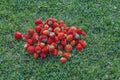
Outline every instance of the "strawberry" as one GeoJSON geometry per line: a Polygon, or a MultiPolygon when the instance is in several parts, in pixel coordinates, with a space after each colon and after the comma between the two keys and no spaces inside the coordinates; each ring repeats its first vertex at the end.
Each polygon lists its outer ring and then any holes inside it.
{"type": "Polygon", "coordinates": [[[36,32],[39,33],[40,33],[42,26],[43,25],[39,25],[35,27],[36,32]]]}
{"type": "Polygon", "coordinates": [[[24,49],[27,50],[27,48],[31,45],[26,43],[24,46],[24,49]]]}
{"type": "Polygon", "coordinates": [[[34,30],[32,29],[28,29],[28,33],[31,35],[35,34],[34,33],[34,30]]]}
{"type": "Polygon", "coordinates": [[[64,40],[61,40],[61,43],[64,47],[67,43],[66,39],[65,38],[64,40]]]}
{"type": "Polygon", "coordinates": [[[41,42],[40,41],[39,45],[41,48],[45,47],[45,43],[41,42]]]}
{"type": "Polygon", "coordinates": [[[55,49],[56,48],[52,45],[49,45],[48,47],[50,52],[51,51],[55,49]]]}
{"type": "Polygon", "coordinates": [[[42,58],[46,58],[46,54],[45,53],[41,53],[40,56],[42,58]]]}
{"type": "Polygon", "coordinates": [[[50,26],[53,24],[53,19],[51,18],[49,18],[46,23],[50,26]]]}
{"type": "Polygon", "coordinates": [[[38,58],[39,56],[39,54],[38,53],[34,53],[33,56],[34,58],[38,58]]]}
{"type": "Polygon", "coordinates": [[[66,38],[67,41],[72,41],[73,39],[73,35],[71,34],[69,34],[66,38]]]}
{"type": "Polygon", "coordinates": [[[40,53],[41,51],[41,47],[40,46],[36,46],[35,49],[35,50],[36,53],[40,53]]]}
{"type": "Polygon", "coordinates": [[[70,43],[71,46],[75,46],[76,42],[75,40],[72,40],[70,43]]]}
{"type": "Polygon", "coordinates": [[[48,38],[46,35],[40,35],[39,40],[45,42],[49,39],[48,38]]]}
{"type": "Polygon", "coordinates": [[[60,60],[60,61],[63,65],[67,60],[65,57],[61,57],[60,60]]]}
{"type": "Polygon", "coordinates": [[[26,42],[27,44],[32,45],[32,39],[27,39],[26,42]]]}
{"type": "Polygon", "coordinates": [[[71,57],[71,54],[69,52],[65,52],[64,55],[65,58],[67,58],[71,57]]]}
{"type": "Polygon", "coordinates": [[[29,46],[27,49],[27,51],[31,54],[35,52],[35,50],[34,46],[29,46]]]}
{"type": "Polygon", "coordinates": [[[52,24],[52,28],[55,28],[59,26],[58,23],[55,22],[52,24]]]}
{"type": "Polygon", "coordinates": [[[55,48],[53,54],[54,56],[58,55],[58,50],[56,49],[55,48]]]}
{"type": "Polygon", "coordinates": [[[80,35],[82,31],[81,28],[78,28],[76,31],[76,33],[80,35]]]}
{"type": "Polygon", "coordinates": [[[77,29],[75,26],[71,26],[70,28],[71,30],[76,31],[77,29]]]}
{"type": "Polygon", "coordinates": [[[58,49],[63,50],[64,48],[65,47],[61,44],[59,44],[58,47],[58,49]]]}
{"type": "Polygon", "coordinates": [[[83,48],[81,44],[79,44],[76,46],[76,50],[77,50],[81,51],[83,48]]]}
{"type": "Polygon", "coordinates": [[[39,37],[37,33],[34,33],[32,37],[32,41],[35,43],[37,43],[39,39],[39,37]]]}
{"type": "Polygon", "coordinates": [[[42,24],[43,23],[42,20],[38,19],[36,19],[35,22],[36,25],[42,24]]]}
{"type": "Polygon", "coordinates": [[[48,53],[49,50],[47,46],[45,46],[42,50],[43,53],[48,53]]]}
{"type": "Polygon", "coordinates": [[[72,46],[68,44],[65,46],[65,50],[68,52],[70,52],[72,50],[72,46]]]}
{"type": "Polygon", "coordinates": [[[47,44],[50,44],[55,41],[50,38],[47,40],[47,44]]]}
{"type": "Polygon", "coordinates": [[[54,39],[55,39],[55,33],[54,32],[50,32],[49,37],[49,38],[54,39]]]}
{"type": "Polygon", "coordinates": [[[82,40],[79,40],[79,42],[82,46],[84,49],[87,44],[86,41],[82,40]]]}
{"type": "Polygon", "coordinates": [[[86,36],[86,34],[83,30],[81,33],[82,36],[86,36]]]}
{"type": "Polygon", "coordinates": [[[62,56],[62,54],[63,54],[61,50],[58,51],[58,56],[62,56]]]}
{"type": "Polygon", "coordinates": [[[57,34],[62,30],[58,27],[56,27],[54,30],[55,33],[57,34]]]}
{"type": "Polygon", "coordinates": [[[29,34],[23,34],[22,39],[25,40],[30,39],[30,38],[29,34]]]}
{"type": "Polygon", "coordinates": [[[50,33],[49,30],[45,30],[44,29],[43,34],[48,35],[50,33]]]}
{"type": "Polygon", "coordinates": [[[14,38],[17,39],[22,39],[22,34],[19,32],[15,32],[14,34],[14,38]]]}
{"type": "Polygon", "coordinates": [[[61,33],[58,33],[58,38],[61,40],[65,38],[65,34],[63,32],[59,32],[61,33]]]}

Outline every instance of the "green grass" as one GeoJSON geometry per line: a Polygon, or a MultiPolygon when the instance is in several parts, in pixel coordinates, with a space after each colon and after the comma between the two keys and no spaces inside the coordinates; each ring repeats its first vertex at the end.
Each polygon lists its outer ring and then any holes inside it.
{"type": "Polygon", "coordinates": [[[0,80],[116,80],[120,79],[120,0],[65,0],[45,0],[47,1],[41,0],[1,0],[0,3],[0,80]],[[71,58],[63,65],[59,62],[59,58],[51,56],[45,59],[35,59],[26,52],[23,48],[24,42],[22,41],[16,41],[13,37],[13,33],[16,31],[21,31],[19,32],[24,33],[26,32],[28,28],[34,28],[34,20],[37,18],[42,18],[40,19],[45,20],[50,17],[54,17],[58,19],[59,20],[64,20],[67,25],[73,25],[79,27],[80,27],[85,31],[87,32],[87,36],[85,39],[87,42],[87,48],[85,49],[81,52],[74,52],[75,56],[71,58]]]}

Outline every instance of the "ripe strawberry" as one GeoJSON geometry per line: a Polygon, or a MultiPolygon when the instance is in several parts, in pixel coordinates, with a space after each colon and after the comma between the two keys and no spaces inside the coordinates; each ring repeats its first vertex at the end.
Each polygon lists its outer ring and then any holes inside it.
{"type": "Polygon", "coordinates": [[[75,26],[71,26],[70,28],[71,30],[76,31],[77,29],[75,26]]]}
{"type": "Polygon", "coordinates": [[[35,34],[34,33],[34,30],[32,29],[28,29],[28,33],[31,35],[35,34]]]}
{"type": "Polygon", "coordinates": [[[59,50],[63,50],[64,48],[65,47],[61,44],[59,44],[58,47],[59,50]]]}
{"type": "Polygon", "coordinates": [[[40,35],[39,40],[45,42],[49,39],[48,38],[46,35],[40,35]]]}
{"type": "Polygon", "coordinates": [[[35,43],[37,43],[39,39],[39,37],[37,33],[34,33],[32,37],[32,41],[35,43]]]}
{"type": "Polygon", "coordinates": [[[33,56],[35,58],[39,58],[39,54],[38,53],[34,53],[33,56]]]}
{"type": "Polygon", "coordinates": [[[27,39],[26,42],[27,44],[32,45],[32,39],[27,39]]]}
{"type": "Polygon", "coordinates": [[[48,53],[49,50],[47,46],[45,46],[42,50],[43,53],[48,53]]]}
{"type": "Polygon", "coordinates": [[[49,45],[48,47],[49,51],[51,51],[55,49],[56,48],[52,45],[49,45]]]}
{"type": "Polygon", "coordinates": [[[39,33],[40,33],[42,26],[43,25],[39,25],[35,27],[36,32],[39,33]]]}
{"type": "Polygon", "coordinates": [[[70,52],[72,50],[72,46],[68,44],[68,45],[65,46],[65,50],[68,52],[70,52]]]}
{"type": "Polygon", "coordinates": [[[27,49],[27,51],[31,54],[35,52],[35,50],[34,46],[29,46],[27,49]]]}
{"type": "Polygon", "coordinates": [[[56,27],[54,30],[55,33],[57,34],[62,30],[58,27],[56,27]]]}
{"type": "Polygon", "coordinates": [[[54,32],[50,32],[49,37],[49,38],[54,39],[55,39],[55,33],[54,32]]]}
{"type": "Polygon", "coordinates": [[[27,50],[27,48],[31,45],[26,43],[24,46],[24,49],[27,50]]]}
{"type": "Polygon", "coordinates": [[[65,34],[63,32],[59,32],[61,33],[58,33],[58,38],[61,40],[65,38],[65,34]]]}
{"type": "Polygon", "coordinates": [[[46,58],[46,54],[45,53],[41,53],[40,56],[42,58],[46,58]]]}
{"type": "Polygon", "coordinates": [[[73,39],[73,35],[71,34],[67,36],[66,39],[68,41],[72,41],[73,39]]]}
{"type": "Polygon", "coordinates": [[[65,52],[64,55],[65,58],[67,58],[71,57],[71,54],[69,52],[65,52]]]}
{"type": "Polygon", "coordinates": [[[75,40],[72,40],[70,43],[71,46],[75,46],[76,42],[75,40]]]}
{"type": "Polygon", "coordinates": [[[22,39],[22,34],[19,32],[15,32],[14,34],[14,38],[17,39],[22,39]]]}
{"type": "Polygon", "coordinates": [[[67,42],[65,38],[64,40],[61,40],[61,44],[64,46],[66,46],[67,42]]]}
{"type": "Polygon", "coordinates": [[[76,50],[77,50],[81,51],[83,48],[81,44],[79,44],[76,46],[76,50]]]}
{"type": "Polygon", "coordinates": [[[60,61],[63,65],[67,60],[65,57],[61,57],[60,60],[60,61]]]}
{"type": "Polygon", "coordinates": [[[46,23],[44,26],[44,28],[49,29],[49,27],[46,23]]]}
{"type": "Polygon", "coordinates": [[[46,23],[50,26],[53,24],[53,19],[51,18],[49,18],[46,23]]]}
{"type": "Polygon", "coordinates": [[[50,38],[47,40],[47,44],[50,44],[55,41],[50,38]]]}
{"type": "Polygon", "coordinates": [[[76,31],[76,33],[80,35],[82,31],[81,28],[78,28],[76,31]]]}
{"type": "Polygon", "coordinates": [[[30,38],[29,34],[23,34],[22,39],[25,40],[29,39],[30,38]]]}
{"type": "Polygon", "coordinates": [[[59,26],[58,23],[55,22],[52,24],[52,28],[55,28],[59,26]]]}
{"type": "Polygon", "coordinates": [[[39,45],[41,48],[45,47],[45,43],[41,42],[40,41],[39,45]]]}
{"type": "Polygon", "coordinates": [[[64,21],[62,20],[60,20],[60,24],[64,24],[64,21]]]}
{"type": "Polygon", "coordinates": [[[55,48],[53,53],[55,56],[58,55],[58,50],[56,49],[55,48]]]}
{"type": "Polygon", "coordinates": [[[82,40],[79,40],[79,42],[82,46],[84,49],[87,44],[86,41],[82,40]]]}
{"type": "Polygon", "coordinates": [[[45,30],[44,29],[43,34],[48,35],[50,33],[49,30],[45,30]]]}
{"type": "Polygon", "coordinates": [[[82,36],[86,36],[86,34],[83,30],[81,33],[82,36]]]}
{"type": "Polygon", "coordinates": [[[38,19],[36,19],[35,22],[36,25],[42,24],[43,23],[42,20],[38,19]]]}
{"type": "Polygon", "coordinates": [[[41,51],[41,47],[40,46],[36,46],[35,49],[35,50],[36,53],[40,53],[41,51]]]}
{"type": "Polygon", "coordinates": [[[62,56],[63,54],[61,50],[58,51],[58,56],[62,56]]]}

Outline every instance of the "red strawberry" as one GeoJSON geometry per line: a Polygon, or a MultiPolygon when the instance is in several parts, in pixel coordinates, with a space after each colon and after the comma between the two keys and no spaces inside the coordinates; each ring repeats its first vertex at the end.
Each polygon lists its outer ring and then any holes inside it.
{"type": "Polygon", "coordinates": [[[63,50],[64,48],[64,46],[60,44],[58,45],[58,49],[63,50]]]}
{"type": "Polygon", "coordinates": [[[27,50],[27,48],[31,45],[26,43],[24,46],[24,49],[27,50]]]}
{"type": "Polygon", "coordinates": [[[55,33],[54,32],[50,32],[49,36],[51,39],[55,39],[55,33]]]}
{"type": "Polygon", "coordinates": [[[82,36],[86,36],[86,34],[83,30],[81,33],[82,36]]]}
{"type": "Polygon", "coordinates": [[[38,53],[34,53],[33,56],[34,58],[38,58],[39,56],[39,54],[38,53]]]}
{"type": "Polygon", "coordinates": [[[83,48],[81,44],[79,44],[76,46],[76,50],[77,50],[81,51],[83,48]]]}
{"type": "Polygon", "coordinates": [[[14,34],[14,38],[17,39],[22,39],[22,34],[19,32],[15,32],[14,34]]]}
{"type": "Polygon", "coordinates": [[[79,40],[79,42],[83,47],[83,48],[87,45],[86,41],[83,40],[79,40]]]}
{"type": "Polygon", "coordinates": [[[31,39],[27,39],[26,42],[28,44],[32,45],[32,40],[31,39]]]}
{"type": "Polygon", "coordinates": [[[40,35],[39,40],[40,38],[40,41],[46,42],[48,39],[49,38],[45,35],[40,35]]]}
{"type": "Polygon", "coordinates": [[[35,50],[36,53],[40,53],[41,51],[41,47],[40,46],[36,46],[35,49],[35,50]]]}
{"type": "Polygon", "coordinates": [[[52,44],[50,43],[54,42],[50,37],[47,41],[47,44],[52,44]]]}
{"type": "Polygon", "coordinates": [[[32,29],[28,29],[28,33],[31,35],[35,34],[34,33],[34,30],[32,29]]]}
{"type": "Polygon", "coordinates": [[[32,37],[32,41],[35,43],[37,43],[39,38],[38,34],[36,33],[34,33],[32,37]]]}
{"type": "Polygon", "coordinates": [[[40,41],[39,45],[41,48],[45,47],[45,43],[41,42],[40,41]]]}
{"type": "Polygon", "coordinates": [[[22,37],[23,40],[26,40],[30,38],[29,34],[24,34],[22,37]]]}
{"type": "Polygon", "coordinates": [[[41,53],[40,56],[42,58],[46,58],[46,54],[45,53],[41,53]]]}
{"type": "Polygon", "coordinates": [[[64,55],[65,58],[67,58],[71,57],[71,54],[69,52],[65,52],[64,55]]]}
{"type": "Polygon", "coordinates": [[[66,39],[65,38],[64,40],[61,40],[61,43],[64,47],[67,43],[66,39]]]}
{"type": "Polygon", "coordinates": [[[60,60],[60,61],[63,65],[67,60],[65,57],[61,57],[60,60]]]}
{"type": "Polygon", "coordinates": [[[55,49],[56,48],[52,45],[49,45],[48,47],[50,52],[51,51],[55,49]]]}
{"type": "Polygon", "coordinates": [[[27,49],[27,51],[31,54],[35,52],[35,50],[34,46],[29,46],[27,49]]]}
{"type": "Polygon", "coordinates": [[[58,35],[58,38],[61,40],[65,38],[65,34],[62,32],[61,31],[58,35]]]}
{"type": "Polygon", "coordinates": [[[42,24],[43,23],[42,20],[38,19],[36,19],[35,22],[36,25],[42,24]]]}
{"type": "Polygon", "coordinates": [[[54,56],[58,55],[58,50],[56,49],[54,49],[53,55],[56,55],[54,56]]]}
{"type": "Polygon", "coordinates": [[[42,50],[43,53],[48,53],[49,50],[47,46],[45,46],[42,50]]]}
{"type": "Polygon", "coordinates": [[[39,25],[35,27],[36,32],[39,33],[40,33],[40,31],[42,27],[42,25],[39,25]]]}
{"type": "Polygon", "coordinates": [[[49,25],[52,25],[53,23],[53,19],[51,18],[50,17],[47,21],[48,26],[49,25]]]}
{"type": "Polygon", "coordinates": [[[54,28],[58,27],[58,22],[57,24],[56,22],[52,24],[53,29],[54,28]]]}
{"type": "Polygon", "coordinates": [[[76,31],[77,34],[81,34],[82,31],[81,28],[78,28],[76,31]]]}

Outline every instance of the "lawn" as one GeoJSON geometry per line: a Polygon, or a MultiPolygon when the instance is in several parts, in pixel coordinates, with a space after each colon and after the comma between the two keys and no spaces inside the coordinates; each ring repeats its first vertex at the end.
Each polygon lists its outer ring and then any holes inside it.
{"type": "Polygon", "coordinates": [[[120,80],[120,0],[0,0],[0,80],[120,80]],[[31,56],[23,49],[24,43],[24,41],[16,41],[13,37],[13,33],[16,31],[21,31],[19,32],[24,33],[26,32],[28,28],[34,28],[34,21],[36,18],[40,18],[44,20],[51,17],[53,17],[58,19],[59,20],[63,19],[68,26],[73,25],[77,27],[81,27],[87,34],[88,35],[84,38],[87,42],[87,47],[81,52],[74,52],[74,56],[72,57],[63,65],[59,62],[59,57],[55,57],[51,56],[45,59],[35,59],[31,56]]]}

